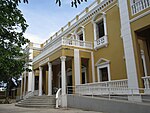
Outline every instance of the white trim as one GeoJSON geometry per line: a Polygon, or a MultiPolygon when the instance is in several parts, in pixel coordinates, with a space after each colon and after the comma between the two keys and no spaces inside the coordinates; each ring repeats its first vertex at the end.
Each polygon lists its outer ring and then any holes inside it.
{"type": "Polygon", "coordinates": [[[80,34],[83,34],[83,40],[81,41],[85,41],[85,30],[84,26],[79,26],[79,27],[75,29],[74,33],[76,37],[77,40],[80,40],[79,37],[80,34]],[[80,31],[78,33],[77,31],[80,29],[80,31]]]}
{"type": "Polygon", "coordinates": [[[130,24],[131,23],[145,16],[150,14],[150,10],[147,11],[147,12],[140,14],[142,15],[137,16],[134,18],[130,20],[130,24]]]}
{"type": "Polygon", "coordinates": [[[98,82],[102,82],[100,78],[102,77],[99,77],[103,75],[101,75],[99,70],[106,67],[108,72],[108,81],[111,81],[110,69],[110,65],[108,61],[106,64],[102,64],[102,66],[100,63],[97,67],[97,72],[98,76],[97,74],[98,80],[98,82]]]}
{"type": "Polygon", "coordinates": [[[102,65],[104,65],[110,63],[110,60],[108,60],[104,58],[100,58],[96,63],[95,66],[102,65]],[[102,64],[101,61],[104,61],[102,64]]]}
{"type": "Polygon", "coordinates": [[[108,43],[107,29],[106,18],[106,13],[102,12],[104,13],[99,13],[95,15],[92,19],[93,26],[94,30],[94,49],[98,49],[102,47],[107,47],[108,43]],[[104,28],[104,36],[100,37],[97,37],[97,23],[101,21],[102,20],[103,20],[104,28]],[[99,15],[102,14],[101,17],[96,20],[96,17],[99,15]],[[104,42],[105,43],[102,43],[98,44],[99,41],[100,43],[102,38],[104,42]]]}
{"type": "Polygon", "coordinates": [[[49,62],[49,58],[47,58],[43,60],[39,63],[39,66],[41,66],[49,62]]]}

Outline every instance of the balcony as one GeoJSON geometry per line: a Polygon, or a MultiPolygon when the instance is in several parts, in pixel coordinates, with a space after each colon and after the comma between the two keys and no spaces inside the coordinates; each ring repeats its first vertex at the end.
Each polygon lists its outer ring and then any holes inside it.
{"type": "Polygon", "coordinates": [[[94,47],[95,49],[99,49],[100,48],[108,45],[108,39],[106,35],[94,41],[94,47]]]}
{"type": "Polygon", "coordinates": [[[92,83],[77,85],[75,91],[75,93],[85,95],[92,95],[90,94],[98,95],[113,94],[128,94],[128,89],[127,91],[128,87],[128,80],[126,79],[121,79],[123,80],[118,80],[108,81],[104,82],[92,83]]]}
{"type": "MultiPolygon", "coordinates": [[[[131,1],[131,9],[132,15],[134,15],[150,7],[150,0],[138,0],[133,3],[131,1]]],[[[130,0],[132,1],[134,0],[130,0]]]]}
{"type": "Polygon", "coordinates": [[[76,47],[81,48],[89,49],[93,49],[93,45],[92,42],[78,40],[74,39],[64,38],[56,38],[54,39],[44,46],[41,53],[33,59],[33,63],[37,61],[47,55],[58,49],[59,47],[64,46],[76,47]]]}

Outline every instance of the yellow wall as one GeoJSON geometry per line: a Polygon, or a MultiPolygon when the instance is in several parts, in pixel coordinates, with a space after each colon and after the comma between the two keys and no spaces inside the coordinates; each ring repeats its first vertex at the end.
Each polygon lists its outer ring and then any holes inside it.
{"type": "Polygon", "coordinates": [[[37,56],[39,53],[40,55],[40,51],[36,50],[33,50],[33,58],[37,56]]]}
{"type": "MultiPolygon", "coordinates": [[[[107,27],[108,37],[108,41],[109,43],[107,47],[105,47],[101,48],[94,52],[94,56],[95,64],[100,58],[104,58],[108,60],[110,60],[110,68],[111,80],[124,79],[128,78],[127,77],[126,72],[126,68],[125,64],[124,55],[123,42],[121,37],[120,24],[119,10],[117,6],[115,6],[110,10],[106,12],[106,19],[107,27]]],[[[95,72],[97,75],[97,70],[95,72]]],[[[93,29],[92,27],[91,29],[93,29]]]]}

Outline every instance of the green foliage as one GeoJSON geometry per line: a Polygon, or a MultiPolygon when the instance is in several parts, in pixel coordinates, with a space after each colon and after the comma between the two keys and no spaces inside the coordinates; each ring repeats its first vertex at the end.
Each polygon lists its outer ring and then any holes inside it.
{"type": "MultiPolygon", "coordinates": [[[[18,77],[24,70],[25,59],[25,55],[23,52],[22,46],[28,43],[30,41],[26,39],[25,39],[23,35],[24,31],[25,32],[28,25],[27,25],[22,13],[21,12],[18,8],[18,6],[21,1],[19,0],[0,0],[0,81],[2,81],[7,82],[10,78],[14,77],[18,77]]],[[[24,2],[27,2],[27,0],[24,0],[24,2]]]]}
{"type": "MultiPolygon", "coordinates": [[[[77,9],[77,5],[80,4],[82,3],[80,2],[87,2],[87,0],[70,0],[71,2],[71,7],[76,7],[77,9]]],[[[56,5],[57,3],[60,7],[62,3],[61,4],[61,0],[56,0],[56,5]]]]}

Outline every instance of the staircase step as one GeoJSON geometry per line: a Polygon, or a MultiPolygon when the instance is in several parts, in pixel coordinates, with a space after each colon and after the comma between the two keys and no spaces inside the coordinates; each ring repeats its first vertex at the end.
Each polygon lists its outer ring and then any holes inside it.
{"type": "Polygon", "coordinates": [[[18,104],[14,104],[19,107],[23,107],[36,108],[55,108],[55,105],[30,105],[18,104]]]}
{"type": "Polygon", "coordinates": [[[54,108],[56,103],[55,96],[32,96],[34,97],[30,97],[17,103],[16,106],[23,107],[33,107],[36,108],[34,107],[46,108],[44,107],[49,108],[54,108]]]}

